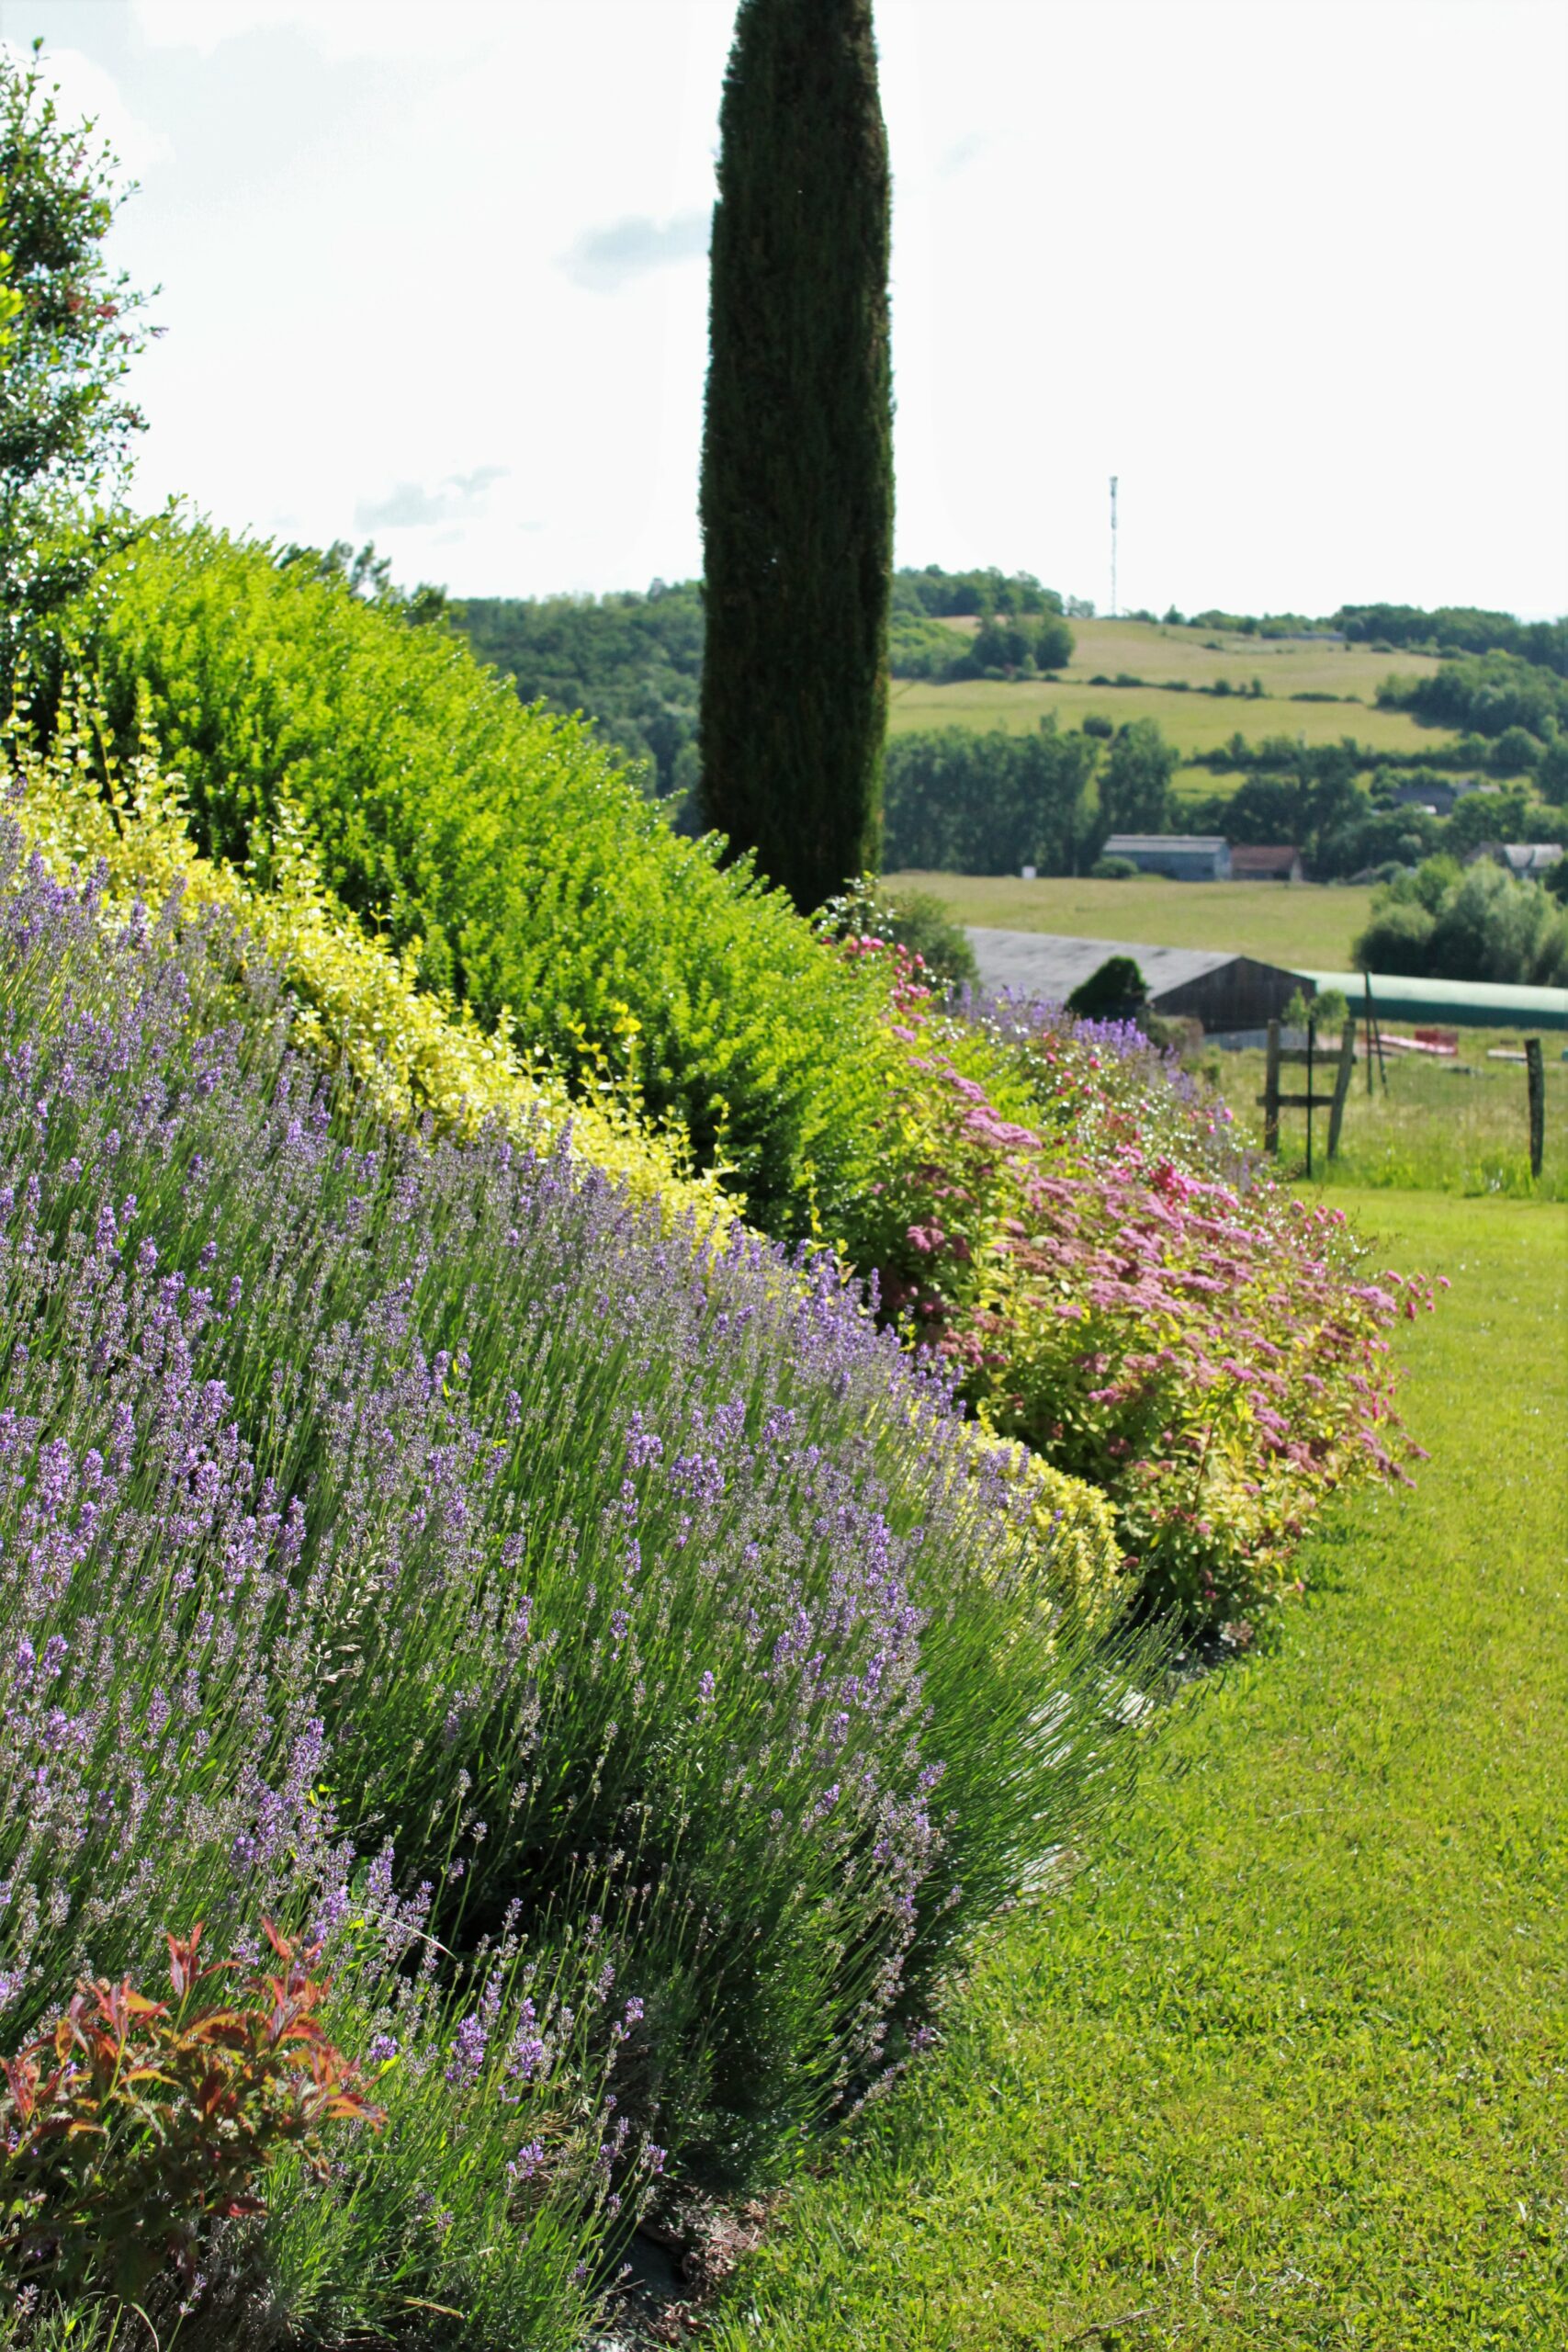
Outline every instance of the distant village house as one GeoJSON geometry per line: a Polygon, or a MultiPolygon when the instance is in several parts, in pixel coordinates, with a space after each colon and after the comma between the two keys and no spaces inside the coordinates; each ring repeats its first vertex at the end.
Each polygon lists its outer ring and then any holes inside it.
{"type": "Polygon", "coordinates": [[[1290,884],[1302,882],[1305,877],[1301,852],[1292,844],[1258,845],[1235,844],[1232,846],[1230,855],[1230,878],[1234,880],[1273,880],[1290,884]]]}
{"type": "Polygon", "coordinates": [[[1564,851],[1558,843],[1509,843],[1489,842],[1482,845],[1468,863],[1489,858],[1506,866],[1517,878],[1540,880],[1563,858],[1564,851]]]}
{"type": "Polygon", "coordinates": [[[1142,871],[1184,880],[1213,880],[1231,877],[1231,849],[1224,837],[1114,833],[1106,842],[1101,854],[1107,858],[1122,858],[1142,871]]]}

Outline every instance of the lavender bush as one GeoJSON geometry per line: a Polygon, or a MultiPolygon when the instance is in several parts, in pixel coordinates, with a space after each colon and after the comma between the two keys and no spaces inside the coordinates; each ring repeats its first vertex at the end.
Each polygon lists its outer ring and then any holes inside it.
{"type": "Polygon", "coordinates": [[[461,2313],[468,2342],[569,2343],[639,2200],[668,2162],[741,2180],[780,2166],[801,2132],[888,2063],[959,1938],[1081,1827],[1115,1785],[1122,1672],[1052,1594],[1004,1475],[986,1469],[942,1388],[917,1372],[827,1261],[677,1229],[555,1150],[394,1136],[291,1055],[282,1009],[237,967],[215,919],[105,928],[92,887],[62,888],[0,840],[0,2036],[14,2047],[85,1973],[144,1969],[162,1928],[204,1917],[214,1946],[248,1959],[261,1911],[327,1947],[335,2039],[365,2065],[388,2131],[346,2151],[330,2185],[275,2198],[263,2245],[224,2254],[254,2329],[385,2328],[428,2304],[461,2313]]]}

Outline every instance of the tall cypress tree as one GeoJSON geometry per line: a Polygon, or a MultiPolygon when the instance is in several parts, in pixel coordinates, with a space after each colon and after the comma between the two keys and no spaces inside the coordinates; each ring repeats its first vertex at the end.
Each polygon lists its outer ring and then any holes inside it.
{"type": "Polygon", "coordinates": [[[707,623],[701,707],[704,817],[807,911],[876,861],[886,688],[893,505],[888,295],[890,181],[869,0],[741,0],[725,87],[711,258],[710,347],[701,498],[707,623]]]}

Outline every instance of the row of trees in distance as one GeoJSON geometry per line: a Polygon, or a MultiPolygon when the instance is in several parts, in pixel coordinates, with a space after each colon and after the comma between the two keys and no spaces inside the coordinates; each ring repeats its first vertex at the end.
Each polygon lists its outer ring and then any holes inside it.
{"type": "Polygon", "coordinates": [[[1369,755],[1352,741],[1309,747],[1285,737],[1271,740],[1235,791],[1178,803],[1172,788],[1179,755],[1155,721],[1145,718],[1119,728],[1091,714],[1077,729],[1065,730],[1048,715],[1034,734],[952,727],[897,735],[888,743],[886,766],[885,861],[887,869],[1000,875],[1032,863],[1043,874],[1088,873],[1112,831],[1217,832],[1240,844],[1290,842],[1301,849],[1310,875],[1325,881],[1410,864],[1441,852],[1461,859],[1489,842],[1568,838],[1568,816],[1544,808],[1524,784],[1467,793],[1444,818],[1395,796],[1420,774],[1385,765],[1362,781],[1369,755]]]}

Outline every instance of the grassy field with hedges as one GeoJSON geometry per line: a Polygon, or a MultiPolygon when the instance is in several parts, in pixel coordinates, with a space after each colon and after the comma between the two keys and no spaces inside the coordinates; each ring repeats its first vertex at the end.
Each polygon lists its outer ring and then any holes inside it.
{"type": "MultiPolygon", "coordinates": [[[[1439,667],[1434,657],[1373,651],[1367,646],[1238,636],[1132,621],[1073,621],[1073,660],[1055,677],[1004,682],[981,679],[939,684],[925,680],[894,680],[889,707],[889,729],[898,733],[951,725],[1032,731],[1050,710],[1069,729],[1092,713],[1121,722],[1153,718],[1184,759],[1223,746],[1237,729],[1254,741],[1283,733],[1314,746],[1350,737],[1375,751],[1412,752],[1452,742],[1451,730],[1422,725],[1404,712],[1376,707],[1376,689],[1391,673],[1425,676],[1439,667]],[[1218,695],[1203,691],[1223,682],[1231,691],[1218,695]],[[1093,684],[1093,680],[1135,679],[1129,684],[1093,684]]],[[[1177,790],[1224,790],[1224,779],[1190,767],[1179,773],[1177,790]]],[[[974,632],[974,620],[953,620],[946,625],[960,636],[974,632]]]]}
{"type": "Polygon", "coordinates": [[[1029,733],[1047,713],[1055,713],[1063,728],[1076,728],[1090,714],[1108,718],[1116,724],[1152,718],[1184,760],[1224,745],[1238,728],[1252,741],[1283,732],[1310,745],[1335,744],[1347,735],[1375,752],[1417,752],[1451,741],[1451,736],[1425,727],[1405,712],[1346,702],[1304,703],[1238,696],[1217,698],[1148,684],[1121,688],[1099,686],[1067,673],[1056,679],[966,680],[944,684],[922,680],[894,681],[889,700],[889,731],[902,733],[955,725],[1029,733]]]}
{"type": "Polygon", "coordinates": [[[886,885],[933,893],[960,924],[1141,942],[1157,945],[1227,950],[1307,969],[1349,969],[1351,943],[1369,921],[1373,892],[1370,887],[1254,882],[1184,882],[1150,875],[1111,880],[1049,876],[1028,883],[1016,876],[980,876],[912,872],[887,876],[886,885]]]}
{"type": "Polygon", "coordinates": [[[1568,2044],[1568,1851],[1562,1814],[1562,1694],[1568,1686],[1562,1499],[1568,1489],[1568,1216],[1559,1207],[1386,1193],[1354,1203],[1388,1250],[1450,1279],[1439,1315],[1401,1333],[1413,1425],[1430,1454],[1413,1491],[1348,1499],[1310,1543],[1303,1562],[1316,1590],[1285,1623],[1279,1652],[1192,1685],[1155,1751],[1135,1809],[1061,1902],[1017,1915],[994,1938],[942,2050],[858,2128],[841,2170],[794,2194],[772,2239],[737,2278],[718,2337],[728,2352],[1045,2352],[1077,2344],[1132,2351],[1558,2352],[1568,2306],[1563,2052],[1568,2044]]]}

